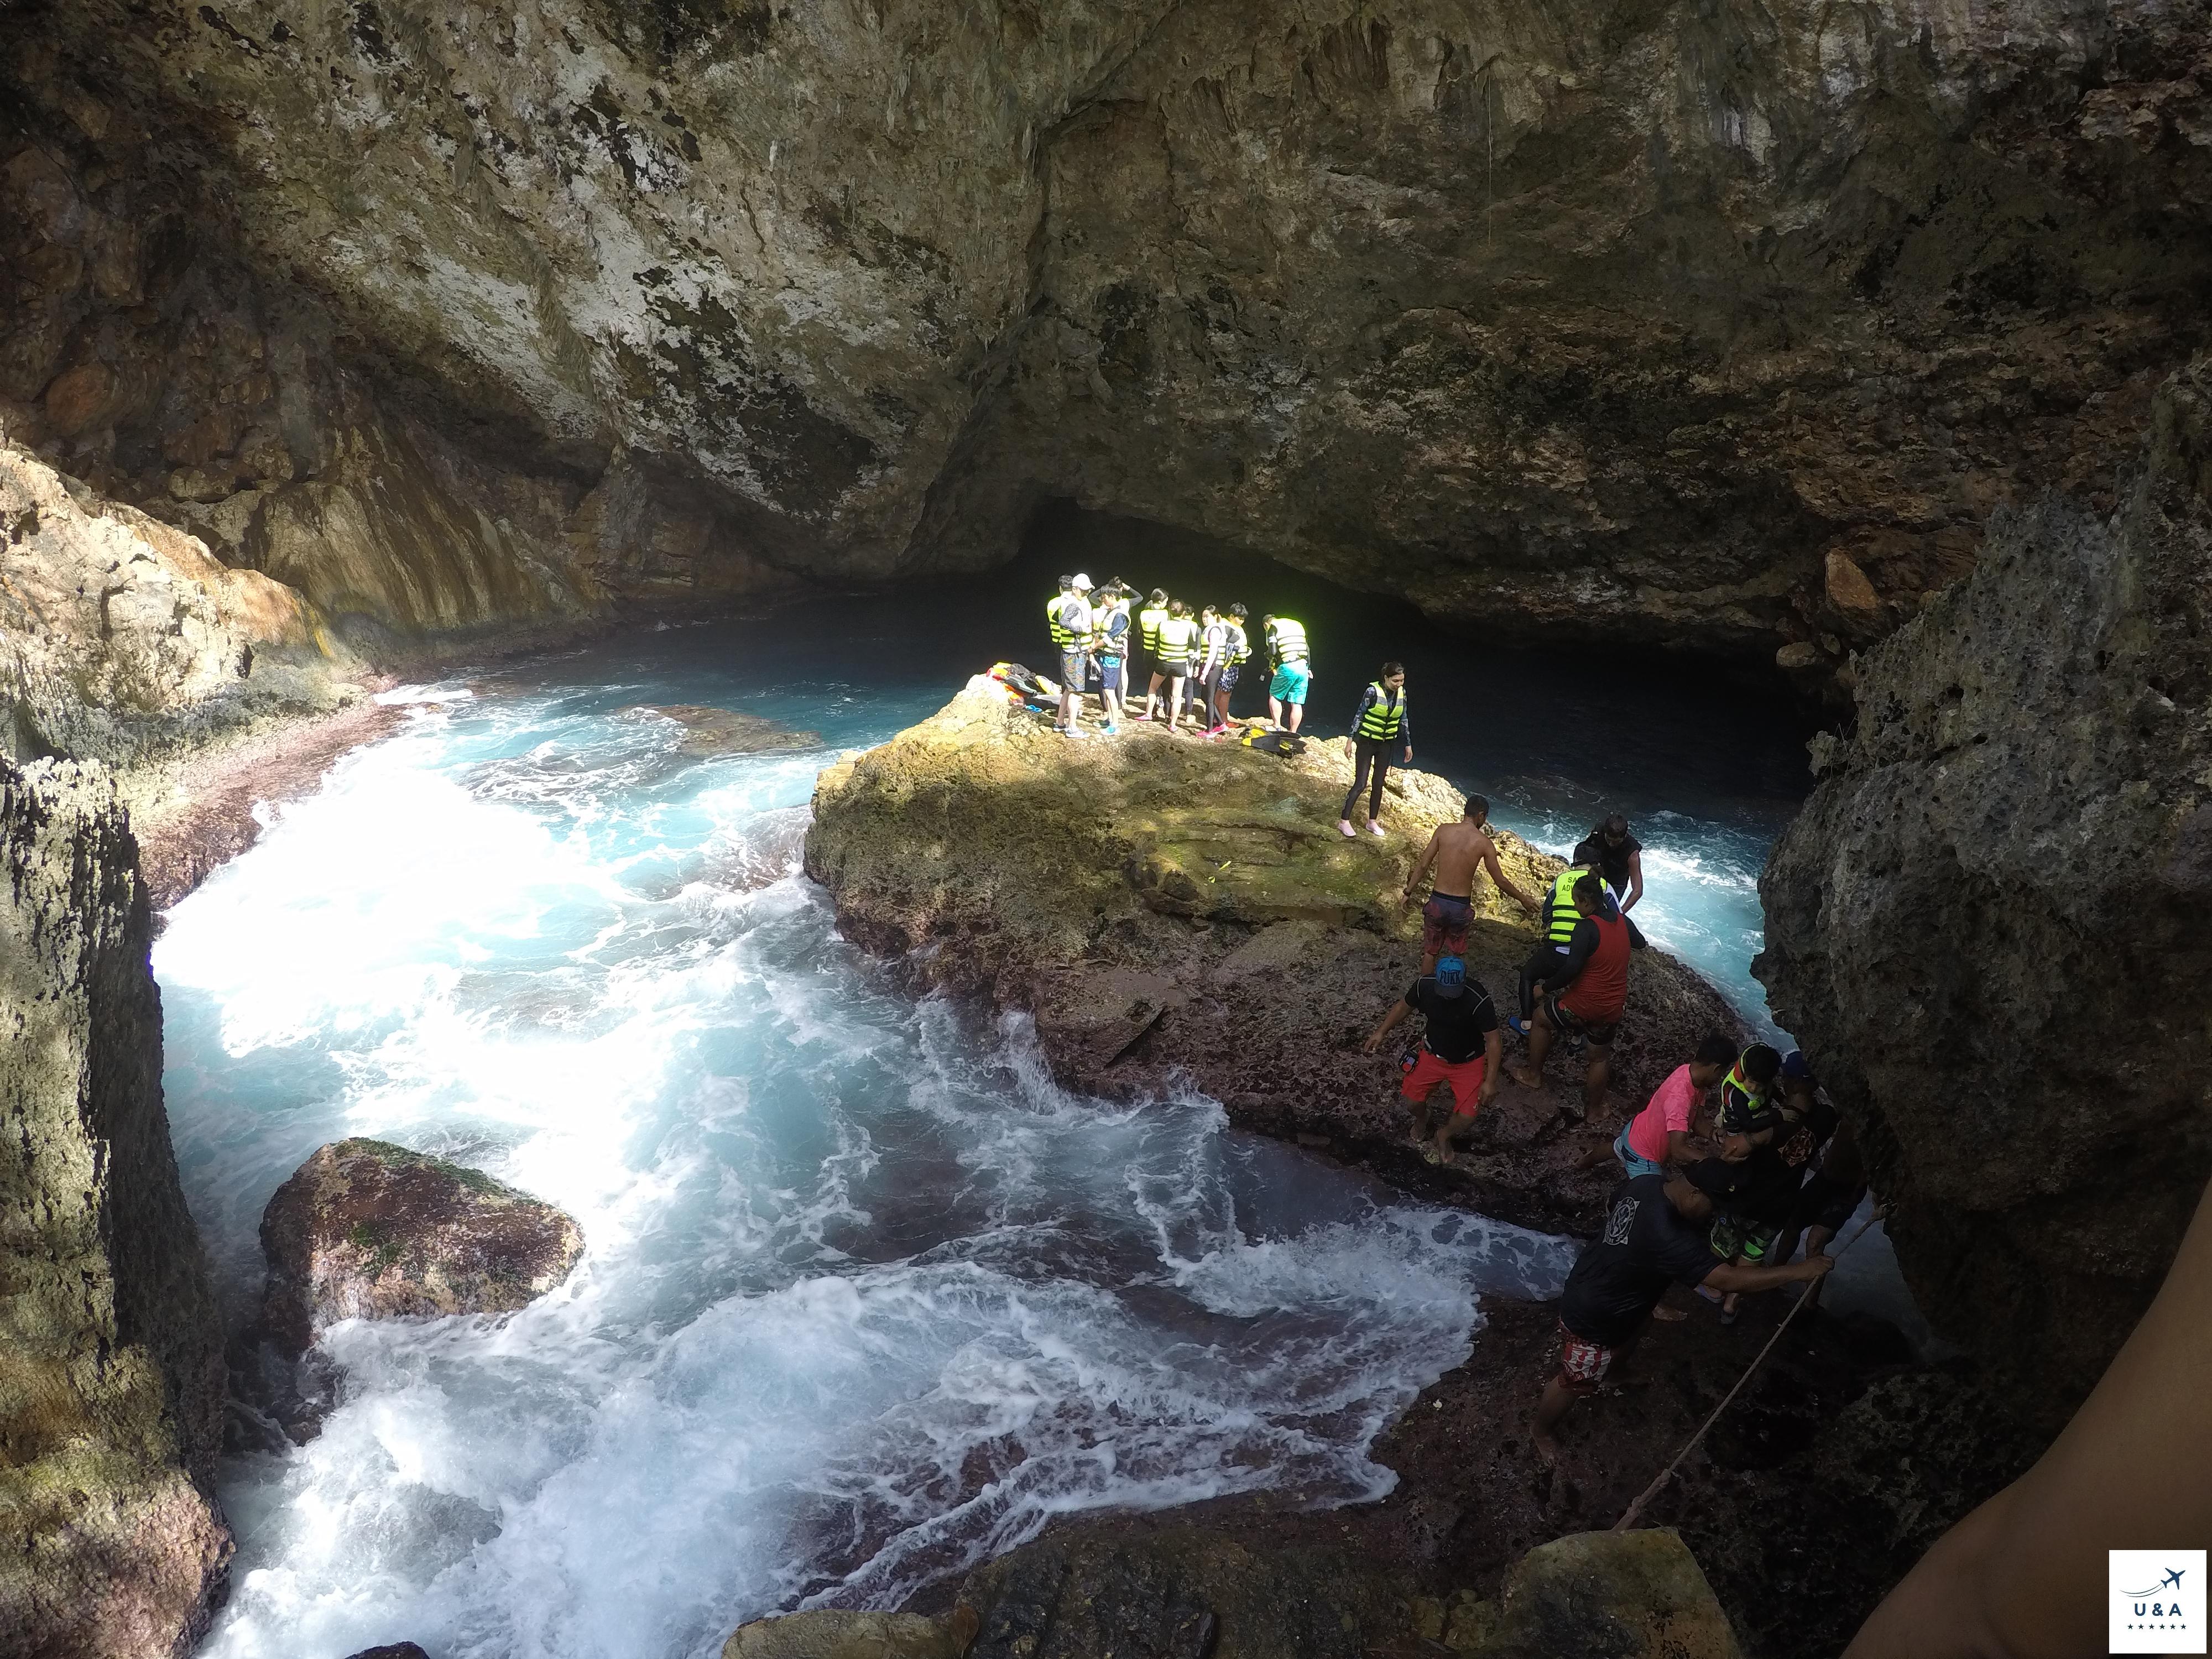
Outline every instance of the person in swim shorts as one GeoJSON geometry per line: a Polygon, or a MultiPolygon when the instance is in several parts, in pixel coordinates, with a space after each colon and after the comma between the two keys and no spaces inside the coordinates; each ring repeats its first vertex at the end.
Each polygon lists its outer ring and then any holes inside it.
{"type": "Polygon", "coordinates": [[[1449,954],[1437,959],[1433,973],[1419,978],[1389,1009],[1362,1046],[1364,1053],[1376,1053],[1389,1033],[1411,1012],[1423,1015],[1425,1027],[1420,1045],[1401,1061],[1401,1095],[1413,1108],[1413,1139],[1428,1163],[1448,1165],[1454,1162],[1452,1138],[1471,1127],[1478,1110],[1496,1097],[1503,1044],[1496,1012],[1485,987],[1468,975],[1462,959],[1449,954]],[[1451,1087],[1455,1107],[1431,1134],[1429,1098],[1441,1085],[1451,1087]]]}
{"type": "Polygon", "coordinates": [[[1404,887],[1404,896],[1410,903],[1424,875],[1434,869],[1434,885],[1423,909],[1423,974],[1431,973],[1441,955],[1464,956],[1473,910],[1472,890],[1477,870],[1486,869],[1501,891],[1534,913],[1538,901],[1505,876],[1486,827],[1489,802],[1479,794],[1468,797],[1462,821],[1438,826],[1404,887]]]}

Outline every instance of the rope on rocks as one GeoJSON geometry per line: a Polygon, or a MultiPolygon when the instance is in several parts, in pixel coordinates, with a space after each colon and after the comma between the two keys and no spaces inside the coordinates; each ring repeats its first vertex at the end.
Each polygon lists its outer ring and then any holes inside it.
{"type": "MultiPolygon", "coordinates": [[[[1741,1377],[1668,1465],[1634,1500],[1610,1530],[1619,1533],[1632,1528],[1645,1507],[1659,1492],[1757,1370],[1800,1310],[1806,1305],[1806,1297],[1800,1295],[1741,1377]]],[[[1846,1243],[1829,1254],[1831,1260],[1838,1259],[1882,1218],[1879,1209],[1846,1243]]]]}

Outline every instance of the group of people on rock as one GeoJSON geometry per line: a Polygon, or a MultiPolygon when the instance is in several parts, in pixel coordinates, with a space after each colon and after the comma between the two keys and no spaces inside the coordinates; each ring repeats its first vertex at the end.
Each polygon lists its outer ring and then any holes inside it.
{"type": "MultiPolygon", "coordinates": [[[[1170,730],[1221,738],[1230,732],[1230,702],[1254,648],[1243,604],[1193,605],[1156,587],[1140,606],[1135,589],[1118,579],[1095,589],[1087,574],[1061,576],[1057,595],[1048,602],[1046,620],[1059,662],[1061,702],[1054,729],[1069,737],[1085,735],[1079,721],[1087,687],[1097,686],[1105,735],[1117,735],[1121,717],[1162,721],[1170,730]],[[1136,674],[1147,665],[1151,674],[1141,707],[1133,707],[1136,674]]],[[[1273,669],[1269,699],[1272,721],[1281,729],[1297,730],[1310,682],[1309,652],[1304,626],[1291,617],[1263,617],[1263,640],[1273,669]]]]}
{"type": "MultiPolygon", "coordinates": [[[[1054,730],[1067,737],[1083,736],[1083,700],[1095,684],[1103,735],[1118,737],[1121,718],[1162,722],[1169,731],[1223,738],[1232,730],[1230,705],[1254,646],[1243,604],[1194,605],[1157,587],[1139,607],[1135,589],[1118,579],[1095,588],[1085,574],[1061,576],[1057,594],[1047,602],[1048,627],[1059,661],[1060,697],[1054,730]],[[1151,670],[1142,705],[1133,708],[1136,676],[1142,666],[1151,670]]],[[[1389,769],[1413,761],[1412,733],[1403,665],[1389,660],[1361,694],[1345,740],[1355,771],[1337,825],[1344,837],[1357,837],[1352,818],[1362,792],[1366,793],[1365,829],[1382,838],[1381,805],[1389,769]]],[[[1310,646],[1305,624],[1292,617],[1271,614],[1261,617],[1261,641],[1269,666],[1268,726],[1295,735],[1301,726],[1312,678],[1310,646]]]]}
{"type": "MultiPolygon", "coordinates": [[[[1856,1146],[1802,1054],[1712,1035],[1673,1071],[1611,1140],[1593,1149],[1582,1168],[1616,1160],[1624,1178],[1609,1200],[1603,1229],[1577,1260],[1560,1301],[1560,1359],[1538,1406],[1533,1439],[1546,1462],[1557,1456],[1556,1429],[1577,1398],[1597,1392],[1632,1349],[1649,1320],[1686,1317],[1661,1302],[1669,1284],[1682,1283],[1719,1306],[1722,1323],[1734,1322],[1741,1295],[1804,1281],[1813,1299],[1832,1262],[1824,1251],[1865,1196],[1867,1182],[1856,1146]]],[[[1529,1090],[1541,1089],[1547,1057],[1563,1039],[1587,1046],[1580,1117],[1600,1112],[1606,1100],[1613,1045],[1625,1012],[1632,953],[1646,943],[1627,915],[1644,893],[1640,845],[1618,813],[1596,824],[1543,893],[1529,893],[1505,874],[1489,831],[1487,799],[1469,796],[1461,821],[1437,828],[1405,885],[1410,903],[1425,878],[1433,881],[1422,908],[1422,969],[1364,1040],[1370,1054],[1412,1014],[1423,1018],[1421,1039],[1402,1060],[1399,1093],[1412,1109],[1413,1142],[1432,1164],[1446,1165],[1505,1075],[1529,1090]],[[1535,917],[1540,939],[1518,974],[1518,1014],[1499,1020],[1489,994],[1464,960],[1480,872],[1535,917]],[[1527,1041],[1525,1062],[1507,1067],[1503,1052],[1506,1029],[1527,1041]],[[1448,1088],[1453,1104],[1440,1118],[1431,1111],[1431,1097],[1448,1088]]]]}

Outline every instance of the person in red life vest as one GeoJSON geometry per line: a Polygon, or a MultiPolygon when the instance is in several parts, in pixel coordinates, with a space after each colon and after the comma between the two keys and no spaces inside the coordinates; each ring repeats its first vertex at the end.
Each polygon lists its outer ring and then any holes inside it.
{"type": "Polygon", "coordinates": [[[1401,1094],[1413,1109],[1413,1143],[1431,1164],[1453,1164],[1453,1138],[1470,1130],[1479,1109],[1496,1097],[1502,1041],[1493,1006],[1484,985],[1467,973],[1462,957],[1444,954],[1391,1006],[1362,1046],[1363,1053],[1376,1054],[1388,1034],[1411,1013],[1420,1013],[1425,1021],[1422,1042],[1401,1063],[1401,1094]],[[1451,1088],[1455,1107],[1431,1134],[1430,1097],[1446,1084],[1451,1088]]]}
{"type": "Polygon", "coordinates": [[[1611,1049],[1625,1007],[1632,944],[1628,923],[1613,904],[1600,876],[1589,872],[1576,883],[1571,894],[1578,915],[1566,952],[1549,966],[1545,979],[1534,986],[1534,1010],[1526,1066],[1508,1069],[1516,1082],[1531,1090],[1541,1090],[1546,1058],[1559,1034],[1580,1035],[1589,1045],[1589,1058],[1584,1078],[1584,1116],[1602,1107],[1609,1079],[1611,1049]]]}

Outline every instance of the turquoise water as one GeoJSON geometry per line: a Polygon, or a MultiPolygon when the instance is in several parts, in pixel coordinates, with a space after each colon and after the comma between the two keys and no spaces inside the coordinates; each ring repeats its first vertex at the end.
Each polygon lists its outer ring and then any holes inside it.
{"type": "Polygon", "coordinates": [[[325,1340],[349,1377],[343,1404],[308,1447],[228,1462],[222,1493],[240,1538],[234,1593],[204,1652],[315,1659],[403,1638],[460,1656],[708,1655],[741,1619],[800,1602],[889,1605],[1078,1508],[1162,1504],[1267,1486],[1328,1503],[1380,1494],[1395,1480],[1366,1450],[1389,1418],[1478,1341],[1477,1293],[1554,1290],[1571,1257],[1560,1241],[1395,1200],[1291,1148],[1228,1131],[1218,1106],[1196,1097],[1112,1107],[1065,1095],[1044,1075],[1024,1027],[905,997],[835,935],[827,903],[794,870],[813,773],[836,747],[875,742],[927,710],[942,688],[861,690],[787,666],[767,689],[722,668],[716,643],[647,641],[415,702],[404,732],[343,761],[319,794],[279,811],[262,842],[173,911],[155,958],[166,999],[169,1103],[184,1177],[234,1315],[258,1285],[256,1223],[272,1189],[319,1143],[371,1133],[465,1160],[561,1204],[581,1222],[588,1252],[568,1285],[508,1320],[340,1325],[325,1340]],[[831,745],[816,752],[696,760],[677,751],[679,727],[626,707],[679,696],[807,723],[831,745]]]}
{"type": "MultiPolygon", "coordinates": [[[[204,1652],[315,1659],[404,1638],[446,1658],[709,1655],[742,1618],[801,1603],[885,1606],[1035,1533],[1053,1514],[1277,1486],[1321,1504],[1380,1495],[1395,1479],[1367,1455],[1376,1432],[1420,1389],[1478,1346],[1480,1292],[1552,1293],[1572,1258],[1567,1243],[1406,1202],[1291,1148],[1235,1133],[1202,1097],[1109,1106],[1057,1090],[1022,1024],[906,996],[836,935],[828,904],[796,872],[807,799],[819,767],[933,712],[967,674],[1035,631],[1027,593],[1013,586],[806,606],[766,622],[644,632],[557,659],[408,692],[405,731],[341,763],[317,795],[274,811],[263,841],[173,910],[155,953],[167,1013],[168,1101],[182,1170],[234,1318],[258,1291],[258,1218],[275,1187],[320,1143],[376,1134],[475,1164],[564,1206],[582,1224],[587,1255],[568,1285],[508,1320],[340,1325],[325,1340],[348,1375],[343,1403],[308,1447],[227,1463],[222,1492],[240,1539],[234,1594],[204,1652]],[[680,753],[681,728],[637,707],[679,702],[732,707],[821,733],[815,750],[702,759],[680,753]]],[[[1702,775],[1694,758],[1724,739],[1691,689],[1676,700],[1583,686],[1614,744],[1573,747],[1582,771],[1535,766],[1559,695],[1454,732],[1431,695],[1421,759],[1499,801],[1501,819],[1549,846],[1572,839],[1598,804],[1679,798],[1638,817],[1652,884],[1643,921],[1754,1009],[1755,868],[1789,802],[1785,742],[1702,775]]],[[[1417,685],[1462,672],[1479,710],[1526,683],[1522,659],[1419,664],[1417,685]]],[[[1357,686],[1325,664],[1314,729],[1334,730],[1357,686]]]]}

